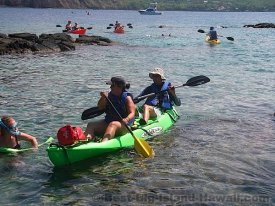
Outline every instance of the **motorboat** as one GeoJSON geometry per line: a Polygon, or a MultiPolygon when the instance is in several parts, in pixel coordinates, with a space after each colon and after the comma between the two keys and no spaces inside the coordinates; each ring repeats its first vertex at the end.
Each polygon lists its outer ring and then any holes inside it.
{"type": "Polygon", "coordinates": [[[153,3],[150,3],[149,7],[147,9],[143,10],[139,10],[138,12],[143,15],[160,15],[163,13],[157,10],[157,2],[153,3]]]}

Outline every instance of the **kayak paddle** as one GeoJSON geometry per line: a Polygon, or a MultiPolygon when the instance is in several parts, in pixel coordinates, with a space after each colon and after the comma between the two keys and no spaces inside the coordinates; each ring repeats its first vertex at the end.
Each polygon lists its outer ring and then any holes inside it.
{"type": "Polygon", "coordinates": [[[144,157],[150,157],[154,156],[154,152],[153,150],[147,142],[143,139],[135,137],[135,134],[134,136],[133,132],[127,124],[123,122],[123,119],[120,114],[114,106],[113,104],[107,96],[105,96],[107,100],[112,107],[115,111],[118,116],[124,125],[130,133],[134,139],[134,147],[136,151],[144,157]]]}
{"type": "Polygon", "coordinates": [[[105,112],[104,110],[101,110],[97,107],[94,107],[87,109],[83,111],[81,118],[83,120],[85,120],[93,118],[99,116],[105,112]]]}
{"type": "MultiPolygon", "coordinates": [[[[93,29],[93,27],[87,27],[86,29],[89,30],[93,29]]],[[[60,25],[56,25],[56,27],[63,27],[60,25]]],[[[84,27],[80,27],[81,29],[85,29],[84,27]]],[[[65,31],[64,29],[63,31],[65,31]]]]}
{"type": "MultiPolygon", "coordinates": [[[[234,38],[232,37],[224,37],[226,38],[231,41],[234,41],[234,38]]],[[[199,29],[198,32],[201,33],[208,33],[204,31],[205,30],[199,29]]],[[[223,37],[225,36],[220,35],[218,36],[223,37]]]]}
{"type": "Polygon", "coordinates": [[[200,33],[206,33],[204,30],[200,29],[197,31],[200,33]]]}
{"type": "MultiPolygon", "coordinates": [[[[224,37],[226,38],[231,41],[234,41],[234,38],[232,37],[224,37]]],[[[223,37],[225,36],[220,35],[218,36],[223,37]]]]}
{"type": "MultiPolygon", "coordinates": [[[[174,87],[177,88],[185,86],[189,86],[192,87],[207,83],[208,82],[211,80],[207,77],[202,75],[199,76],[196,76],[191,78],[184,84],[177,86],[174,87]]],[[[81,118],[83,120],[85,120],[93,118],[99,116],[104,113],[104,110],[101,110],[97,107],[94,107],[87,109],[83,111],[81,118]]],[[[139,102],[148,97],[149,97],[159,94],[157,93],[151,93],[134,99],[135,104],[139,102]]],[[[160,91],[159,93],[167,91],[168,90],[162,90],[164,91],[160,91]]]]}
{"type": "Polygon", "coordinates": [[[133,27],[131,23],[129,23],[127,24],[128,28],[131,28],[132,30],[133,27]]]}

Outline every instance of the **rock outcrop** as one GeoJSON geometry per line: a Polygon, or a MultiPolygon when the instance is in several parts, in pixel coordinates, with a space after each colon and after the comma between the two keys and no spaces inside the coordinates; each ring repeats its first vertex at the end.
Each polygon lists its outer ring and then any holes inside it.
{"type": "Polygon", "coordinates": [[[88,36],[84,35],[79,37],[75,39],[69,35],[65,33],[46,34],[42,34],[38,37],[36,34],[26,33],[3,34],[0,33],[0,55],[12,54],[37,53],[48,53],[68,51],[75,50],[75,47],[80,44],[108,46],[114,44],[111,40],[107,38],[99,36],[88,36]]]}
{"type": "Polygon", "coordinates": [[[271,23],[258,23],[260,24],[251,25],[253,24],[248,25],[244,25],[244,27],[248,27],[247,28],[249,27],[256,28],[275,28],[275,24],[271,23]]]}

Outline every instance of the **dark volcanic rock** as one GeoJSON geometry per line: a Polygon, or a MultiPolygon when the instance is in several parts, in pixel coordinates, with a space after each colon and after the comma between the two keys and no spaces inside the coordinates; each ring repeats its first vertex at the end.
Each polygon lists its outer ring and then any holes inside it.
{"type": "Polygon", "coordinates": [[[258,23],[260,24],[251,25],[253,24],[248,25],[244,25],[244,27],[248,27],[247,28],[249,27],[256,28],[275,28],[275,24],[271,23],[258,23]]]}
{"type": "Polygon", "coordinates": [[[9,34],[8,37],[13,38],[17,38],[24,39],[30,41],[36,42],[38,39],[37,35],[36,34],[24,33],[17,33],[13,34],[9,34]]]}
{"type": "Polygon", "coordinates": [[[6,38],[9,37],[5,34],[0,33],[0,38],[6,38]]]}
{"type": "Polygon", "coordinates": [[[39,40],[46,40],[58,42],[58,40],[63,41],[70,42],[74,42],[75,40],[69,35],[65,33],[56,33],[54,34],[42,34],[39,36],[39,40]]]}
{"type": "Polygon", "coordinates": [[[107,46],[112,45],[112,41],[110,39],[99,36],[88,36],[84,35],[74,40],[70,35],[65,33],[47,34],[42,34],[38,37],[36,34],[26,33],[16,33],[7,35],[0,33],[0,55],[10,54],[37,53],[48,53],[75,50],[75,46],[81,44],[87,44],[89,45],[94,44],[98,45],[107,46]]]}
{"type": "Polygon", "coordinates": [[[113,42],[109,39],[104,37],[98,36],[93,36],[95,35],[89,36],[85,35],[81,35],[80,37],[79,35],[79,39],[78,37],[75,42],[78,43],[91,44],[95,44],[105,46],[110,44],[113,42]]]}

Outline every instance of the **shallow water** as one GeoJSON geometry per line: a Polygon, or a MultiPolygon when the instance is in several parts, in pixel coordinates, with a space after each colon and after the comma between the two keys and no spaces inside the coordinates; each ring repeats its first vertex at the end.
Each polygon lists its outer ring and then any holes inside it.
{"type": "Polygon", "coordinates": [[[142,159],[130,150],[122,151],[96,159],[88,160],[72,166],[60,169],[53,167],[48,158],[45,145],[36,152],[30,152],[15,156],[0,156],[1,204],[35,205],[39,204],[102,205],[110,204],[131,205],[176,205],[204,203],[208,205],[270,205],[275,203],[274,123],[275,99],[274,93],[275,73],[275,36],[274,29],[244,29],[243,25],[264,22],[275,22],[274,13],[166,12],[160,16],[144,16],[135,11],[92,11],[92,15],[87,16],[84,10],[40,9],[26,9],[0,8],[0,33],[31,32],[38,34],[60,32],[61,28],[56,27],[57,23],[64,26],[68,18],[86,27],[94,26],[88,33],[107,37],[124,44],[110,47],[80,46],[75,51],[56,54],[38,55],[0,56],[0,114],[9,114],[14,116],[25,131],[38,137],[39,142],[45,141],[48,136],[54,136],[59,128],[66,124],[81,125],[84,129],[87,121],[83,122],[80,117],[83,110],[96,105],[100,90],[109,90],[104,82],[114,75],[124,75],[131,82],[131,90],[136,96],[150,81],[148,74],[154,67],[163,67],[168,78],[176,85],[181,85],[195,75],[205,75],[212,79],[210,83],[192,88],[185,87],[177,89],[177,95],[182,98],[183,105],[177,109],[182,118],[167,132],[149,142],[156,154],[154,159],[142,159]],[[234,37],[234,42],[221,38],[223,44],[211,46],[204,42],[204,34],[198,33],[198,29],[208,30],[211,25],[229,27],[216,29],[220,35],[234,37]],[[132,23],[133,29],[126,29],[125,35],[116,35],[105,28],[117,19],[125,24],[132,23]],[[165,24],[165,28],[157,28],[165,24]]]}

